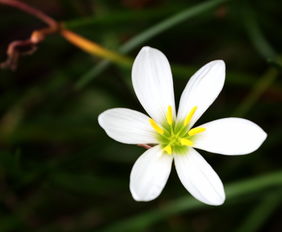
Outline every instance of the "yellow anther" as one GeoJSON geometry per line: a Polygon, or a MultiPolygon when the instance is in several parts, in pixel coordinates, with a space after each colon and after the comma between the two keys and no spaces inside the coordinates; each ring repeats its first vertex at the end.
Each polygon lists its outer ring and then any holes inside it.
{"type": "Polygon", "coordinates": [[[197,106],[194,106],[191,110],[186,117],[184,121],[184,125],[187,126],[190,122],[192,118],[195,113],[196,109],[197,111],[197,106]]]}
{"type": "Polygon", "coordinates": [[[206,129],[207,128],[200,127],[196,127],[198,128],[194,128],[189,131],[188,134],[190,136],[196,135],[196,134],[204,132],[206,129]]]}
{"type": "Polygon", "coordinates": [[[169,125],[172,125],[173,121],[172,107],[170,106],[169,105],[167,111],[166,115],[166,119],[169,125]]]}
{"type": "Polygon", "coordinates": [[[169,145],[168,145],[162,149],[164,150],[164,151],[169,154],[172,154],[172,147],[169,145]]]}
{"type": "Polygon", "coordinates": [[[162,135],[164,132],[164,131],[154,120],[150,118],[149,121],[150,124],[156,132],[162,135]]]}
{"type": "Polygon", "coordinates": [[[192,141],[188,139],[182,138],[181,140],[180,138],[180,143],[183,145],[188,146],[192,146],[193,144],[193,142],[192,141]]]}

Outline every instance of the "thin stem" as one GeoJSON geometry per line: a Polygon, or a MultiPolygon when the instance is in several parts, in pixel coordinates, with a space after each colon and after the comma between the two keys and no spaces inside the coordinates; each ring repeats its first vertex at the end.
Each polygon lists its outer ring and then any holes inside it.
{"type": "MultiPolygon", "coordinates": [[[[162,207],[145,212],[135,216],[133,216],[124,220],[120,220],[100,231],[107,232],[140,231],[157,222],[171,215],[176,215],[182,212],[195,210],[197,209],[208,208],[208,206],[188,196],[186,196],[175,200],[173,200],[169,203],[164,204],[162,207]]],[[[271,187],[281,188],[282,184],[282,171],[270,173],[263,176],[259,176],[248,179],[235,183],[228,184],[226,187],[226,193],[228,202],[233,199],[240,199],[244,200],[244,196],[252,194],[254,196],[258,196],[257,192],[268,189],[271,187]]]]}
{"type": "Polygon", "coordinates": [[[78,47],[84,51],[93,55],[96,55],[121,64],[126,65],[131,64],[131,59],[109,50],[99,45],[94,42],[87,39],[77,34],[76,33],[66,29],[61,29],[60,33],[67,41],[78,47]]]}
{"type": "Polygon", "coordinates": [[[248,3],[244,3],[242,6],[242,17],[241,17],[243,25],[245,26],[246,32],[250,40],[257,51],[258,53],[268,61],[270,59],[274,59],[277,55],[271,45],[267,40],[262,31],[258,23],[258,20],[256,20],[256,16],[254,12],[253,11],[251,6],[248,6],[248,3]]]}
{"type": "MultiPolygon", "coordinates": [[[[246,29],[246,33],[248,34],[250,40],[257,51],[267,62],[271,61],[277,64],[281,64],[281,59],[274,50],[269,42],[268,42],[255,18],[255,15],[251,7],[246,2],[242,7],[242,15],[243,23],[246,29]]],[[[268,69],[265,74],[261,77],[253,87],[250,92],[245,98],[239,106],[235,109],[234,114],[236,116],[244,116],[252,107],[259,99],[264,92],[273,84],[277,77],[279,73],[277,67],[273,67],[268,69]]]]}
{"type": "Polygon", "coordinates": [[[142,148],[148,149],[152,148],[152,146],[145,144],[137,144],[137,146],[144,147],[142,148]]]}
{"type": "MultiPolygon", "coordinates": [[[[222,3],[229,1],[227,0],[214,0],[210,1],[206,1],[202,3],[195,5],[197,6],[190,7],[178,13],[171,16],[147,29],[134,37],[128,41],[123,45],[118,49],[122,54],[126,54],[135,48],[141,45],[145,42],[171,28],[176,25],[181,23],[187,20],[203,13],[214,8],[222,3]]],[[[97,65],[80,78],[76,84],[76,89],[81,89],[96,77],[108,67],[112,63],[103,61],[97,65]]]]}
{"type": "Polygon", "coordinates": [[[264,92],[268,89],[273,82],[274,82],[278,75],[278,71],[274,68],[270,68],[258,81],[253,87],[251,91],[250,92],[241,103],[235,110],[233,114],[233,115],[237,116],[241,116],[241,117],[247,114],[247,113],[252,107],[259,99],[264,92]]]}
{"type": "Polygon", "coordinates": [[[11,70],[15,70],[17,66],[20,56],[33,54],[36,49],[38,44],[44,40],[47,35],[56,33],[60,32],[63,37],[69,42],[74,45],[80,48],[84,51],[92,55],[98,56],[124,65],[127,65],[133,63],[130,59],[117,53],[111,51],[69,30],[63,28],[62,24],[59,24],[58,22],[41,11],[30,6],[22,2],[15,0],[0,0],[0,4],[4,4],[13,7],[17,8],[23,11],[36,17],[46,23],[49,27],[34,31],[28,39],[24,40],[19,40],[11,42],[8,47],[7,52],[8,57],[6,61],[0,64],[0,68],[10,68],[11,70]],[[27,52],[22,52],[22,50],[27,50],[27,52]],[[19,49],[24,48],[26,49],[19,49]]]}
{"type": "Polygon", "coordinates": [[[273,213],[280,205],[281,200],[281,192],[272,192],[274,193],[267,194],[254,208],[247,217],[244,217],[244,223],[240,226],[236,232],[243,232],[247,231],[250,232],[254,232],[259,231],[259,230],[264,223],[273,213]]]}
{"type": "Polygon", "coordinates": [[[36,17],[47,24],[51,27],[57,26],[57,21],[50,17],[40,10],[32,7],[22,2],[15,0],[0,0],[0,4],[4,4],[12,7],[17,8],[27,13],[36,17]]]}
{"type": "Polygon", "coordinates": [[[126,43],[120,48],[121,53],[126,53],[137,47],[137,46],[141,44],[145,41],[171,28],[176,25],[181,23],[188,19],[200,14],[213,8],[224,2],[226,2],[229,0],[214,0],[210,1],[206,1],[192,7],[190,7],[160,22],[134,37],[126,43]]]}

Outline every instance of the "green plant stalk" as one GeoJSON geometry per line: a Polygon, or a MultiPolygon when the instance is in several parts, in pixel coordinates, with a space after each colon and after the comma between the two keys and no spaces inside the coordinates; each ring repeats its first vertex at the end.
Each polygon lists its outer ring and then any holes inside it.
{"type": "MultiPolygon", "coordinates": [[[[271,61],[278,62],[279,59],[276,53],[272,47],[268,42],[261,30],[258,24],[253,11],[250,6],[244,4],[242,8],[242,17],[243,21],[242,22],[244,25],[248,36],[254,47],[261,56],[267,61],[271,61]]],[[[259,99],[262,94],[269,88],[278,76],[278,72],[276,68],[270,68],[257,82],[253,87],[247,96],[243,99],[241,103],[234,112],[234,116],[243,116],[247,114],[247,113],[252,107],[259,99]]]]}
{"type": "Polygon", "coordinates": [[[92,25],[91,26],[95,25],[102,26],[107,26],[120,25],[122,28],[122,25],[126,23],[131,22],[137,18],[139,20],[137,21],[147,20],[151,20],[157,18],[164,17],[167,15],[177,12],[181,9],[183,9],[183,8],[182,4],[181,6],[173,7],[172,6],[168,7],[155,8],[149,9],[151,8],[134,11],[130,10],[124,11],[125,10],[111,12],[110,15],[95,15],[88,17],[73,19],[64,22],[63,24],[66,28],[70,29],[79,28],[92,25]]]}
{"type": "Polygon", "coordinates": [[[247,34],[254,47],[261,56],[267,60],[272,59],[277,55],[276,53],[270,44],[265,37],[260,28],[255,17],[255,15],[250,6],[244,6],[248,4],[244,4],[242,8],[242,22],[245,27],[246,31],[247,34]]]}
{"type": "Polygon", "coordinates": [[[281,192],[275,192],[269,194],[265,196],[259,204],[253,209],[249,215],[244,221],[244,222],[239,228],[236,232],[246,232],[246,231],[250,232],[254,232],[259,231],[260,228],[264,223],[271,215],[280,205],[281,199],[281,192]]]}
{"type": "MultiPolygon", "coordinates": [[[[147,212],[113,224],[101,231],[104,232],[118,232],[135,231],[144,229],[149,226],[169,216],[181,213],[188,210],[194,210],[204,208],[211,208],[211,206],[208,206],[198,201],[191,197],[187,196],[174,200],[159,208],[147,212]]],[[[230,184],[226,186],[226,200],[228,201],[245,196],[246,195],[254,194],[259,191],[264,190],[271,187],[282,187],[282,171],[277,171],[279,172],[275,172],[261,176],[248,179],[235,183],[230,184]]]]}
{"type": "Polygon", "coordinates": [[[199,15],[204,12],[210,10],[214,8],[223,2],[228,1],[226,0],[214,0],[212,1],[208,1],[187,9],[159,23],[139,34],[130,40],[122,46],[121,45],[120,51],[123,53],[127,53],[141,44],[145,41],[152,38],[161,33],[169,29],[178,24],[183,22],[188,19],[193,17],[199,15]]]}
{"type": "Polygon", "coordinates": [[[237,117],[246,115],[247,113],[252,107],[259,99],[264,92],[268,89],[278,76],[278,71],[274,68],[270,68],[257,82],[253,87],[250,92],[234,111],[233,115],[237,117]]]}
{"type": "MultiPolygon", "coordinates": [[[[183,22],[204,12],[212,9],[224,2],[229,0],[214,0],[212,1],[208,1],[189,8],[166,19],[137,35],[131,39],[122,46],[120,47],[119,51],[123,54],[125,54],[152,38],[169,29],[178,24],[183,22]]],[[[89,82],[107,68],[110,63],[106,61],[102,61],[94,67],[84,75],[80,78],[76,84],[76,89],[80,89],[87,85],[89,82]]]]}

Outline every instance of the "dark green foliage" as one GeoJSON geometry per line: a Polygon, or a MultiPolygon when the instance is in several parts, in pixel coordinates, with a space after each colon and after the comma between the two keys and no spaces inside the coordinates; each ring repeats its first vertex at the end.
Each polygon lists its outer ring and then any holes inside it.
{"type": "MultiPolygon", "coordinates": [[[[109,138],[98,125],[97,117],[103,110],[114,107],[126,107],[143,111],[133,92],[130,80],[131,68],[103,61],[86,53],[71,45],[58,35],[48,36],[33,55],[22,57],[16,71],[0,70],[0,232],[58,232],[131,231],[216,232],[236,231],[240,232],[259,231],[277,232],[282,230],[281,213],[282,180],[281,165],[282,109],[281,65],[282,35],[281,26],[282,18],[280,1],[235,1],[213,0],[208,1],[162,0],[79,1],[54,0],[50,1],[25,1],[35,6],[65,24],[70,29],[112,50],[134,57],[142,46],[148,45],[162,50],[171,62],[173,72],[177,102],[188,79],[199,67],[214,59],[224,59],[227,66],[226,84],[218,99],[197,124],[220,118],[231,116],[245,117],[259,124],[270,135],[259,150],[247,156],[228,157],[201,152],[217,172],[226,185],[227,199],[222,207],[209,207],[191,198],[181,184],[173,170],[167,185],[159,198],[149,203],[137,203],[131,197],[128,186],[130,170],[137,157],[144,152],[144,148],[117,143],[109,138]]],[[[0,5],[0,60],[5,61],[5,49],[10,41],[27,38],[33,30],[45,25],[31,16],[12,8],[0,5]]]]}

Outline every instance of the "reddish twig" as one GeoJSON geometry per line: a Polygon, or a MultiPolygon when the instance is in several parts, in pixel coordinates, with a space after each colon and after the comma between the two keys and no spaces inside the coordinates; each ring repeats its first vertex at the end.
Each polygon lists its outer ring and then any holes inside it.
{"type": "Polygon", "coordinates": [[[0,3],[3,4],[16,8],[17,8],[29,14],[30,14],[44,22],[51,27],[53,27],[57,25],[57,21],[47,15],[43,12],[38,9],[32,7],[28,5],[27,4],[17,0],[0,0],[0,3]]]}
{"type": "Polygon", "coordinates": [[[44,40],[46,36],[51,34],[58,33],[62,36],[69,42],[83,50],[93,55],[99,56],[103,58],[128,65],[131,64],[131,60],[126,57],[122,56],[103,47],[94,42],[87,39],[69,30],[63,28],[62,24],[58,23],[58,22],[41,11],[30,6],[17,0],[0,0],[0,4],[4,4],[9,6],[14,7],[34,16],[41,20],[48,25],[48,27],[38,30],[33,31],[29,39],[11,42],[8,46],[7,53],[7,57],[6,61],[0,64],[0,68],[8,68],[12,70],[16,69],[19,58],[23,55],[28,55],[32,54],[37,49],[37,45],[44,40]]]}
{"type": "Polygon", "coordinates": [[[144,147],[142,148],[148,149],[152,148],[152,146],[145,144],[137,144],[137,146],[144,147]]]}
{"type": "Polygon", "coordinates": [[[38,30],[33,31],[29,39],[24,40],[20,40],[11,42],[8,46],[7,52],[7,56],[8,56],[6,61],[0,64],[0,68],[9,68],[12,70],[16,69],[19,57],[23,55],[28,55],[33,54],[36,50],[38,44],[44,40],[47,35],[57,33],[60,29],[60,25],[58,22],[41,11],[30,6],[26,4],[16,0],[0,0],[0,4],[4,4],[13,7],[17,8],[23,11],[36,17],[41,20],[49,26],[49,27],[38,30]]]}

